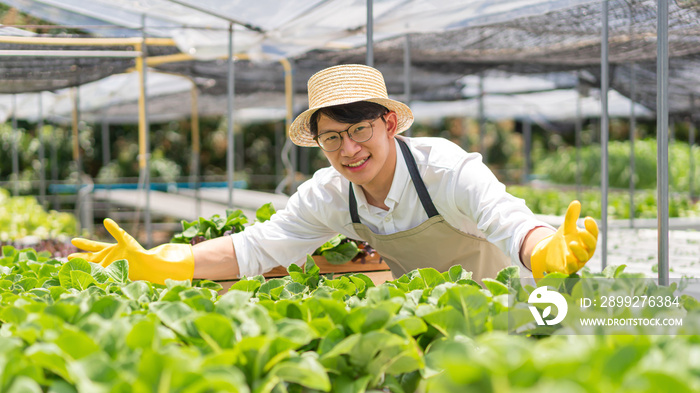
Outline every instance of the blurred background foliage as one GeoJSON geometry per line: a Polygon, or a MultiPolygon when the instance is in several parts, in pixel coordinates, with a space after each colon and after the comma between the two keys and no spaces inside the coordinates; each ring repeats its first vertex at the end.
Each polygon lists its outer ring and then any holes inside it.
{"type": "Polygon", "coordinates": [[[34,197],[28,196],[12,197],[9,191],[0,188],[0,244],[13,240],[31,236],[43,239],[72,236],[77,234],[77,220],[71,213],[58,212],[54,210],[46,211],[37,201],[34,197]]]}
{"type": "MultiPolygon", "coordinates": [[[[39,130],[35,124],[20,122],[15,133],[9,123],[0,124],[0,144],[7,158],[0,161],[0,181],[13,181],[10,154],[14,137],[18,139],[20,180],[34,180],[22,183],[21,193],[37,195],[40,168],[39,151],[43,140],[46,165],[45,179],[71,180],[76,178],[79,167],[98,182],[135,182],[138,176],[138,125],[113,125],[109,126],[108,163],[104,165],[101,125],[81,123],[79,128],[80,164],[73,162],[72,132],[68,128],[49,124],[39,130]]],[[[272,191],[285,174],[280,158],[284,140],[284,124],[281,120],[238,125],[234,126],[236,179],[246,180],[250,189],[272,191]]],[[[611,189],[628,189],[630,176],[634,176],[637,190],[653,190],[656,186],[656,142],[654,138],[654,122],[639,122],[636,132],[634,175],[630,170],[629,122],[613,118],[610,129],[609,156],[609,182],[611,189]]],[[[550,185],[575,186],[577,177],[577,157],[573,125],[567,124],[533,125],[530,177],[550,185]]],[[[189,119],[151,125],[151,177],[154,182],[188,181],[192,169],[191,126],[189,119]]],[[[485,160],[500,180],[509,185],[523,184],[525,157],[521,123],[508,120],[485,123],[486,137],[483,143],[485,160]]],[[[202,180],[225,181],[227,132],[226,118],[201,118],[200,123],[201,140],[200,173],[202,180]]],[[[444,137],[460,145],[468,151],[478,151],[481,147],[478,120],[462,118],[446,118],[430,122],[416,123],[410,131],[413,136],[444,137]]],[[[675,193],[689,192],[691,165],[687,123],[677,121],[672,129],[673,138],[669,147],[671,191],[675,193]]],[[[580,176],[584,188],[599,188],[601,165],[598,125],[596,118],[585,122],[581,135],[580,176]]],[[[298,177],[303,179],[329,164],[319,148],[297,148],[298,177]]],[[[526,198],[530,205],[554,206],[554,201],[537,203],[533,194],[526,198]]],[[[700,193],[700,171],[695,171],[693,182],[695,194],[700,193]]],[[[693,147],[694,166],[700,161],[700,151],[693,147]]]]}
{"type": "MultiPolygon", "coordinates": [[[[654,189],[656,185],[657,157],[657,144],[655,139],[642,139],[634,142],[634,174],[631,170],[630,161],[631,144],[627,141],[611,141],[608,146],[608,162],[609,184],[611,188],[628,188],[632,175],[637,189],[654,189]]],[[[535,173],[556,184],[576,185],[576,148],[569,146],[562,146],[544,156],[535,163],[535,173]]],[[[690,148],[688,142],[674,141],[669,144],[669,186],[671,191],[682,192],[690,192],[690,175],[691,171],[690,148]]],[[[580,173],[582,186],[599,186],[601,181],[601,148],[598,144],[582,147],[580,151],[580,173]]],[[[693,186],[695,195],[700,191],[700,171],[696,170],[693,176],[693,186]]],[[[692,150],[694,165],[700,164],[700,152],[695,145],[692,150]]]]}
{"type": "MultiPolygon", "coordinates": [[[[528,207],[537,214],[556,215],[564,215],[569,204],[573,200],[579,200],[582,205],[581,216],[589,216],[600,219],[602,206],[600,195],[600,191],[591,189],[578,192],[574,189],[548,188],[543,189],[517,185],[507,186],[507,191],[517,197],[525,200],[528,207]]],[[[671,193],[669,200],[669,217],[695,217],[700,216],[700,204],[691,200],[687,194],[671,193]]],[[[634,218],[656,218],[658,213],[656,204],[657,196],[655,190],[641,190],[634,193],[634,218]]],[[[617,190],[608,193],[608,219],[630,219],[630,203],[629,192],[617,190]]]]}

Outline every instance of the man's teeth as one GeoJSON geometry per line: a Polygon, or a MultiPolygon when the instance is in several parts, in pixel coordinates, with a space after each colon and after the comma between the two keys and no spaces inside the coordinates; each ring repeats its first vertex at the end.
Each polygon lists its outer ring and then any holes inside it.
{"type": "Polygon", "coordinates": [[[347,166],[352,167],[356,167],[360,166],[366,162],[368,158],[366,158],[362,160],[355,163],[349,164],[347,164],[347,166]]]}

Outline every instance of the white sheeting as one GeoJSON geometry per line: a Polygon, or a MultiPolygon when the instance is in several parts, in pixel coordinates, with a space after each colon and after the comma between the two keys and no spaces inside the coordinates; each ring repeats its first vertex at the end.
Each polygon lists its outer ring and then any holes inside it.
{"type": "MultiPolygon", "coordinates": [[[[575,90],[555,90],[553,91],[525,94],[503,95],[485,95],[484,100],[484,114],[487,119],[495,120],[510,119],[524,119],[528,118],[536,122],[545,121],[571,121],[575,119],[578,94],[575,90]]],[[[425,121],[438,119],[444,117],[478,117],[478,99],[472,99],[446,102],[412,102],[411,107],[417,120],[425,121]]],[[[609,117],[628,118],[630,113],[631,101],[614,90],[610,90],[608,97],[609,117]]],[[[581,104],[581,113],[583,118],[597,118],[601,116],[600,90],[592,89],[588,97],[582,97],[581,104]]],[[[650,118],[654,116],[653,112],[639,104],[635,104],[635,115],[640,118],[650,118]]]]}
{"type": "MultiPolygon", "coordinates": [[[[544,78],[517,76],[511,76],[489,77],[484,80],[484,106],[486,118],[492,120],[529,118],[534,121],[570,121],[575,119],[578,93],[573,88],[531,93],[517,93],[552,88],[556,85],[544,78]]],[[[138,119],[138,73],[112,75],[102,80],[83,85],[80,89],[81,120],[98,123],[106,114],[109,107],[127,104],[129,108],[119,111],[122,118],[107,120],[119,123],[136,123],[138,119]]],[[[149,99],[157,105],[149,108],[151,120],[160,122],[190,117],[190,100],[168,100],[168,96],[190,92],[191,83],[187,78],[150,71],[147,78],[149,99]],[[163,97],[162,103],[157,97],[163,97]]],[[[446,117],[478,117],[478,98],[470,98],[447,102],[412,102],[411,106],[417,121],[430,121],[446,117]]],[[[270,93],[265,106],[256,105],[252,107],[244,102],[237,103],[236,120],[242,123],[271,120],[281,120],[286,117],[283,94],[270,93]]],[[[54,93],[46,92],[42,93],[45,119],[66,124],[71,121],[72,101],[70,89],[64,89],[54,93]]],[[[17,94],[17,118],[37,122],[38,94],[17,94]]],[[[631,101],[616,91],[610,90],[608,101],[610,117],[625,118],[629,116],[631,101]]],[[[600,90],[591,88],[589,95],[581,99],[581,113],[583,118],[596,118],[601,116],[600,90]]],[[[205,106],[207,115],[226,115],[225,98],[202,96],[200,106],[205,106]]],[[[6,121],[11,115],[11,95],[0,95],[0,122],[6,121]]],[[[652,118],[655,113],[639,104],[635,104],[635,115],[641,118],[652,118]]],[[[475,95],[474,76],[468,76],[464,95],[475,95]]]]}
{"type": "Polygon", "coordinates": [[[0,24],[0,36],[23,36],[28,37],[35,36],[36,34],[32,32],[25,30],[12,27],[6,27],[0,24]]]}
{"type": "MultiPolygon", "coordinates": [[[[317,48],[329,49],[354,47],[365,45],[366,0],[178,0],[178,2],[206,11],[210,14],[166,0],[3,0],[6,4],[56,24],[73,25],[103,25],[102,27],[84,29],[96,35],[118,34],[130,36],[141,36],[142,14],[146,16],[146,32],[152,36],[174,38],[181,51],[202,59],[226,56],[228,49],[228,33],[229,19],[258,28],[261,32],[236,25],[234,36],[235,51],[239,53],[247,53],[253,58],[272,59],[292,57],[317,48]],[[105,28],[104,25],[117,25],[125,28],[105,28]]],[[[411,32],[438,32],[460,27],[482,25],[545,13],[578,5],[595,2],[594,0],[374,0],[374,41],[411,32]]]]}
{"type": "MultiPolygon", "coordinates": [[[[79,87],[80,112],[94,112],[110,106],[138,100],[140,88],[139,73],[133,72],[125,74],[117,74],[79,87]]],[[[54,92],[16,94],[16,118],[34,122],[38,120],[39,113],[38,111],[39,93],[42,98],[43,115],[45,119],[63,123],[70,122],[73,108],[72,88],[68,88],[54,92]]],[[[148,72],[147,77],[147,92],[149,97],[156,97],[190,90],[193,84],[185,77],[155,72],[148,72]]],[[[12,115],[12,95],[0,95],[0,123],[7,121],[12,115]]],[[[183,117],[189,116],[189,112],[185,112],[183,117]]]]}
{"type": "MultiPolygon", "coordinates": [[[[202,59],[227,56],[229,19],[250,25],[253,29],[235,24],[234,43],[236,52],[248,53],[252,59],[272,59],[295,56],[316,48],[334,49],[365,45],[366,0],[191,0],[176,0],[208,12],[204,12],[166,0],[5,0],[6,4],[57,24],[72,25],[103,25],[97,28],[83,27],[97,35],[119,34],[141,36],[142,15],[146,16],[146,31],[150,36],[173,37],[181,51],[202,59]],[[117,26],[105,29],[104,24],[117,26]]],[[[374,0],[374,37],[375,41],[409,32],[435,32],[468,26],[485,25],[559,10],[597,1],[593,0],[374,0]]],[[[486,96],[486,116],[490,119],[536,117],[552,120],[574,119],[576,94],[573,90],[512,96],[486,96]]],[[[138,93],[136,74],[129,76],[115,76],[81,87],[81,113],[94,113],[103,107],[136,100],[138,93]]],[[[558,84],[551,80],[512,76],[507,80],[497,77],[485,79],[485,91],[493,93],[510,93],[557,88],[558,84]]],[[[472,99],[447,103],[413,103],[417,118],[447,116],[477,116],[477,101],[472,99]]],[[[70,118],[71,101],[69,91],[65,90],[57,93],[43,93],[45,117],[64,122],[70,118]]],[[[149,77],[148,97],[186,91],[190,82],[178,77],[155,74],[149,77]]],[[[36,120],[37,94],[17,95],[19,118],[36,120]]],[[[610,116],[628,116],[630,102],[615,92],[610,91],[610,116]]],[[[600,101],[592,96],[584,99],[583,117],[600,117],[600,101]]],[[[275,118],[284,112],[277,107],[255,109],[246,120],[275,118]]],[[[4,121],[11,115],[9,97],[0,97],[0,121],[4,121]]],[[[475,76],[465,77],[465,96],[475,96],[475,76]]],[[[637,111],[638,116],[650,116],[650,111],[640,106],[637,111]]],[[[189,110],[181,110],[182,117],[189,116],[189,110]]]]}

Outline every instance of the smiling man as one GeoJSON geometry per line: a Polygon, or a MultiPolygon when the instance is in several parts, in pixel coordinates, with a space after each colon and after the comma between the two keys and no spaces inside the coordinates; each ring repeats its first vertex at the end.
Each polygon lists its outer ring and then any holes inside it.
{"type": "Polygon", "coordinates": [[[396,277],[416,268],[431,267],[443,272],[456,263],[473,272],[474,279],[493,278],[499,270],[511,265],[525,266],[538,278],[549,272],[573,273],[583,267],[595,251],[598,233],[595,221],[587,216],[582,229],[575,225],[581,210],[577,200],[569,206],[563,225],[557,230],[537,220],[523,201],[510,195],[481,160],[481,154],[467,152],[443,138],[411,138],[399,135],[411,126],[414,118],[409,107],[388,97],[383,75],[374,68],[361,65],[342,65],[324,69],[311,77],[308,84],[309,108],[295,119],[289,130],[289,138],[299,146],[320,147],[332,166],[318,171],[292,195],[285,209],[278,211],[269,221],[251,226],[242,232],[195,245],[167,244],[146,251],[113,221],[105,219],[105,226],[117,241],[116,245],[75,238],[73,244],[89,252],[72,254],[69,258],[81,257],[105,265],[124,257],[130,264],[130,278],[162,282],[167,278],[180,279],[200,278],[221,279],[261,274],[279,265],[286,266],[302,259],[337,233],[369,242],[382,256],[396,277]]]}

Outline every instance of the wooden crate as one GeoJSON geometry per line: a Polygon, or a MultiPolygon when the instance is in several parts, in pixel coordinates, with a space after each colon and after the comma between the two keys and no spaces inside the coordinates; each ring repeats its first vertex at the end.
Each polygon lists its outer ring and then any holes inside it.
{"type": "MultiPolygon", "coordinates": [[[[390,280],[394,279],[388,266],[381,258],[378,253],[373,253],[365,257],[358,257],[347,263],[339,265],[335,265],[328,262],[324,256],[312,256],[322,275],[333,273],[335,277],[349,273],[362,273],[366,275],[377,285],[390,280]]],[[[273,278],[287,276],[288,274],[286,268],[279,266],[262,275],[266,278],[273,278]]],[[[224,293],[238,280],[217,281],[224,288],[220,291],[224,293]]]]}
{"type": "MultiPolygon", "coordinates": [[[[354,273],[391,270],[381,258],[379,254],[375,252],[363,258],[357,257],[345,264],[335,265],[328,262],[325,257],[316,255],[312,256],[313,260],[320,270],[320,274],[337,273],[354,273]]],[[[286,268],[279,266],[264,274],[264,277],[279,277],[288,275],[286,268]]]]}

